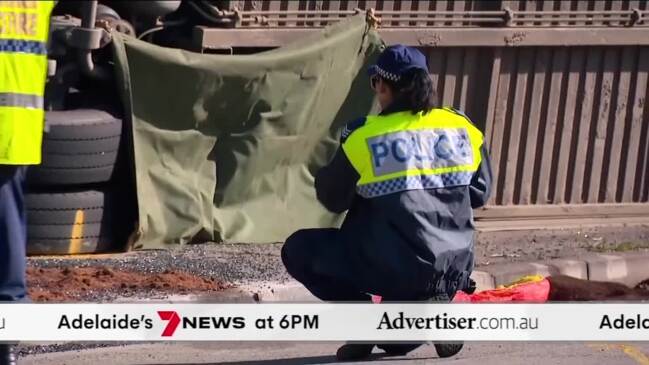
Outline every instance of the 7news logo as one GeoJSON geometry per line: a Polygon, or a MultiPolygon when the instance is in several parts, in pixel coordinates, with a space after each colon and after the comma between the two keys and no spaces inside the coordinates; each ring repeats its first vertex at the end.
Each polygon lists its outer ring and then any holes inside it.
{"type": "Polygon", "coordinates": [[[204,316],[195,316],[187,317],[181,316],[175,311],[157,311],[158,315],[160,319],[168,322],[161,335],[163,337],[172,337],[179,326],[183,329],[241,329],[245,328],[245,321],[244,317],[238,317],[204,316]]]}

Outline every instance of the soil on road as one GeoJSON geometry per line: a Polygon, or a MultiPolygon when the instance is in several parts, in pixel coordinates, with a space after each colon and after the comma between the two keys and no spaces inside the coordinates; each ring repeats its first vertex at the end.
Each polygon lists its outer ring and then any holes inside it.
{"type": "Polygon", "coordinates": [[[166,270],[160,273],[147,273],[117,269],[104,266],[98,267],[69,267],[55,268],[29,267],[27,273],[29,297],[36,302],[64,302],[97,301],[109,300],[116,296],[127,297],[136,295],[150,298],[168,294],[211,293],[224,290],[232,286],[213,278],[201,277],[188,273],[171,270],[166,270]]]}

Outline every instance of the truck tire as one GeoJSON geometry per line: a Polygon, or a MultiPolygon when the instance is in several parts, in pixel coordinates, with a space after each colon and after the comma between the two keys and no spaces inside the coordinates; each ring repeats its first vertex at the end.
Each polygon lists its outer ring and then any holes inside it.
{"type": "Polygon", "coordinates": [[[48,130],[43,136],[42,163],[29,169],[27,175],[27,183],[31,186],[56,185],[75,185],[106,182],[111,180],[117,162],[122,130],[122,120],[105,111],[92,109],[80,109],[63,111],[50,111],[46,113],[47,126],[48,130]]]}
{"type": "Polygon", "coordinates": [[[120,236],[116,231],[119,226],[114,224],[119,213],[112,203],[118,201],[111,192],[93,191],[69,193],[28,193],[25,197],[25,202],[27,214],[27,234],[28,238],[27,251],[29,255],[48,254],[74,254],[118,251],[115,238],[120,236]]]}
{"type": "Polygon", "coordinates": [[[440,358],[446,358],[451,357],[457,354],[462,350],[463,346],[463,342],[450,342],[448,343],[435,343],[434,345],[436,352],[440,358]]]}

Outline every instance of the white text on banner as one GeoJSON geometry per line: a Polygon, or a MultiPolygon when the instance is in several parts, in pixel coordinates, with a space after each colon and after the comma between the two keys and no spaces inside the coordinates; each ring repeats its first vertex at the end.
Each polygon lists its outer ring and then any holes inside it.
{"type": "Polygon", "coordinates": [[[397,341],[649,341],[649,304],[590,304],[580,303],[558,304],[341,304],[159,304],[147,303],[143,304],[0,304],[0,342],[5,341],[363,341],[372,342],[397,341]]]}

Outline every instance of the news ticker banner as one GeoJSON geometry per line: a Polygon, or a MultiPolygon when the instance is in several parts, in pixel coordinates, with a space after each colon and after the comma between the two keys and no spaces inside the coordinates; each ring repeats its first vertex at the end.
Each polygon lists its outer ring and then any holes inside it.
{"type": "Polygon", "coordinates": [[[371,342],[396,341],[649,341],[649,304],[426,304],[336,304],[332,303],[304,304],[143,304],[0,304],[0,341],[367,341],[371,342]]]}

